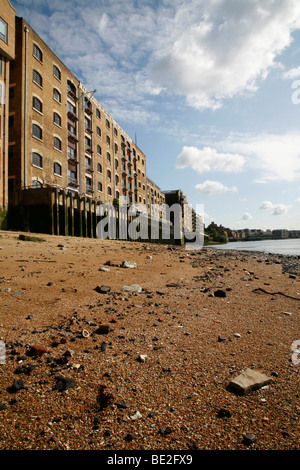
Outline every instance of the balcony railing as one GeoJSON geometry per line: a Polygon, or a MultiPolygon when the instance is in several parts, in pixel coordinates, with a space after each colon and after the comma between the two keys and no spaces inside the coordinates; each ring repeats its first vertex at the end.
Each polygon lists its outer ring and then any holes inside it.
{"type": "Polygon", "coordinates": [[[87,163],[85,163],[85,170],[91,172],[95,171],[94,170],[92,165],[87,163]]]}
{"type": "Polygon", "coordinates": [[[68,177],[68,184],[72,186],[78,186],[78,182],[77,178],[76,178],[69,176],[68,177]]]}

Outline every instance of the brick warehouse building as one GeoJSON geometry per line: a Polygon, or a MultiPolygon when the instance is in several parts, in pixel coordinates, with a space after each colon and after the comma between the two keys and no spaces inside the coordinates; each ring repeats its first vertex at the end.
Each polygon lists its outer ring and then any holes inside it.
{"type": "Polygon", "coordinates": [[[15,11],[14,9],[8,0],[1,0],[0,19],[0,227],[8,207],[8,142],[9,120],[9,86],[10,64],[15,58],[15,11]]]}
{"type": "MultiPolygon", "coordinates": [[[[94,95],[96,90],[90,91],[63,63],[23,18],[15,17],[15,11],[8,0],[0,0],[0,18],[7,24],[9,42],[5,56],[6,72],[6,107],[0,109],[5,119],[5,172],[1,171],[0,182],[5,190],[2,207],[8,210],[5,220],[0,220],[0,228],[65,235],[96,236],[97,210],[103,203],[125,202],[138,208],[141,212],[150,215],[151,204],[164,204],[166,200],[164,192],[146,176],[146,156],[136,144],[97,100],[94,95]]],[[[1,56],[6,51],[0,34],[1,56]]],[[[163,218],[164,212],[159,210],[157,216],[163,218]]]]}

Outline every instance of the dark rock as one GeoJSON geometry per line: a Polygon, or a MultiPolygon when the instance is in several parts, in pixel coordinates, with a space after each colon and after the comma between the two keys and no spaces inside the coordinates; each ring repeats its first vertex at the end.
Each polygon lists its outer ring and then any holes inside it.
{"type": "Polygon", "coordinates": [[[46,348],[42,346],[32,346],[28,352],[27,353],[28,356],[40,356],[45,353],[48,352],[47,348],[46,348]]]}
{"type": "Polygon", "coordinates": [[[111,289],[109,286],[105,286],[104,285],[100,286],[97,286],[94,290],[99,293],[109,293],[111,289]]]}
{"type": "Polygon", "coordinates": [[[248,433],[244,436],[244,443],[248,445],[251,444],[253,444],[256,440],[256,436],[252,434],[248,433]]]}
{"type": "Polygon", "coordinates": [[[172,432],[171,428],[167,426],[168,427],[162,428],[159,429],[159,433],[163,436],[165,436],[171,434],[172,432]]]}
{"type": "Polygon", "coordinates": [[[13,382],[13,384],[8,391],[11,393],[13,393],[18,391],[22,389],[25,389],[25,385],[22,379],[21,379],[13,382]]]}
{"type": "Polygon", "coordinates": [[[220,290],[217,290],[214,292],[214,296],[217,297],[226,297],[226,292],[224,290],[218,289],[220,290]]]}
{"type": "Polygon", "coordinates": [[[55,376],[56,384],[53,390],[57,390],[61,392],[71,388],[74,388],[77,384],[75,380],[74,379],[61,376],[57,376],[56,378],[55,376]]]}
{"type": "Polygon", "coordinates": [[[6,405],[1,402],[0,403],[0,411],[4,411],[2,410],[6,409],[6,405]]]}
{"type": "Polygon", "coordinates": [[[230,418],[231,416],[231,415],[230,411],[224,408],[220,408],[218,412],[218,415],[217,416],[221,418],[230,418]]]}
{"type": "Polygon", "coordinates": [[[128,433],[125,438],[125,439],[127,442],[131,442],[132,440],[136,439],[136,435],[135,437],[132,433],[128,433]]]}
{"type": "Polygon", "coordinates": [[[218,338],[218,342],[226,341],[226,338],[222,336],[219,336],[218,338]]]}

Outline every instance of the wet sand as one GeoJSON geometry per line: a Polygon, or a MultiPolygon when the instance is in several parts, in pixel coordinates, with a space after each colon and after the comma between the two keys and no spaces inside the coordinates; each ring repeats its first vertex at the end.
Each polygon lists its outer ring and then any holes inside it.
{"type": "Polygon", "coordinates": [[[0,338],[4,345],[0,367],[0,450],[200,450],[299,450],[299,378],[300,364],[291,357],[300,359],[291,349],[293,343],[299,340],[300,286],[299,261],[258,253],[219,250],[209,247],[193,252],[184,248],[152,244],[38,235],[43,241],[19,240],[19,233],[1,231],[0,243],[0,338]],[[257,370],[273,378],[271,383],[244,396],[237,395],[228,389],[229,382],[246,368],[257,370]],[[123,286],[140,285],[141,292],[123,291],[123,286]],[[121,267],[124,260],[136,262],[136,268],[121,267]],[[247,434],[253,435],[253,443],[244,439],[247,434]],[[214,296],[217,290],[224,292],[222,297],[214,296]]]}

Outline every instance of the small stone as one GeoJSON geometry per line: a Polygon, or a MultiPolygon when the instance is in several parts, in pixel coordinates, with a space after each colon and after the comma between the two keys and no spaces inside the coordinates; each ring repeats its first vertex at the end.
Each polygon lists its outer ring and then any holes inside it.
{"type": "Polygon", "coordinates": [[[32,346],[28,352],[27,355],[30,356],[40,356],[48,352],[47,348],[42,346],[32,346]]]}
{"type": "Polygon", "coordinates": [[[131,442],[132,440],[136,439],[136,435],[135,437],[132,433],[128,433],[125,438],[125,439],[127,442],[131,442]]]}
{"type": "Polygon", "coordinates": [[[71,388],[74,388],[77,384],[75,380],[74,379],[61,376],[57,376],[56,378],[55,376],[56,384],[53,390],[57,390],[61,392],[71,388]]]}
{"type": "Polygon", "coordinates": [[[241,336],[239,333],[235,333],[234,336],[238,338],[242,337],[241,336]]]}
{"type": "Polygon", "coordinates": [[[83,331],[82,329],[82,336],[86,338],[87,337],[89,337],[89,332],[88,331],[84,329],[83,331]]]}
{"type": "Polygon", "coordinates": [[[110,271],[110,269],[105,267],[101,267],[100,269],[99,267],[99,271],[108,272],[110,271]]]}
{"type": "Polygon", "coordinates": [[[141,413],[138,411],[133,415],[129,417],[131,418],[129,419],[134,420],[141,419],[142,417],[141,413]]]}
{"type": "Polygon", "coordinates": [[[267,385],[272,382],[272,378],[268,377],[264,374],[258,371],[247,368],[243,372],[230,382],[229,386],[229,390],[237,392],[239,394],[245,395],[251,392],[267,385]]]}
{"type": "Polygon", "coordinates": [[[10,392],[16,392],[20,390],[25,388],[25,385],[22,379],[18,380],[15,380],[12,385],[10,389],[10,392]]]}
{"type": "Polygon", "coordinates": [[[105,334],[109,333],[112,329],[111,325],[109,324],[101,324],[97,327],[99,328],[95,331],[95,333],[100,334],[105,334]]]}
{"type": "Polygon", "coordinates": [[[257,439],[255,435],[248,433],[245,435],[244,436],[244,443],[247,444],[253,444],[256,440],[257,439]]]}
{"type": "Polygon", "coordinates": [[[147,355],[139,355],[139,359],[138,357],[139,362],[145,363],[146,359],[147,359],[147,355]]]}
{"type": "Polygon", "coordinates": [[[217,290],[214,292],[214,296],[217,297],[226,297],[226,292],[224,290],[218,289],[220,290],[217,290]]]}
{"type": "Polygon", "coordinates": [[[221,342],[226,341],[226,338],[223,336],[219,336],[218,338],[218,342],[221,342]]]}
{"type": "Polygon", "coordinates": [[[159,433],[163,436],[165,436],[171,434],[172,432],[171,428],[168,426],[164,428],[160,428],[159,431],[159,433]]]}
{"type": "Polygon", "coordinates": [[[141,286],[137,284],[132,284],[134,285],[127,285],[123,286],[122,291],[131,292],[135,292],[140,293],[142,291],[142,287],[141,286]]]}
{"type": "Polygon", "coordinates": [[[223,418],[230,418],[231,416],[231,414],[229,410],[222,408],[220,409],[219,409],[218,413],[218,417],[223,418]]]}
{"type": "Polygon", "coordinates": [[[130,269],[138,267],[137,266],[137,265],[134,261],[124,260],[122,263],[122,267],[125,268],[130,268],[130,269]]]}
{"type": "Polygon", "coordinates": [[[107,286],[101,285],[103,286],[98,286],[94,289],[96,292],[106,294],[104,293],[109,293],[111,289],[109,286],[107,286]]]}
{"type": "Polygon", "coordinates": [[[1,402],[0,403],[0,411],[4,411],[2,410],[6,409],[6,405],[1,402]]]}

